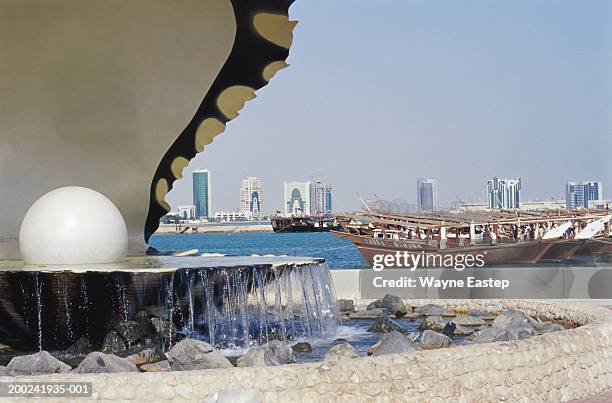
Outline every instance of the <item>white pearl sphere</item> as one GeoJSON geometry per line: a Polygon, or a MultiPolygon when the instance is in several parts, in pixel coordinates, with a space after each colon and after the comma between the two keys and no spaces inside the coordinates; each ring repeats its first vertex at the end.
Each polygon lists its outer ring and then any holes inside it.
{"type": "Polygon", "coordinates": [[[121,214],[115,205],[103,195],[89,188],[71,186],[56,189],[42,196],[31,206],[22,223],[19,238],[22,259],[27,263],[44,265],[61,264],[79,264],[112,263],[123,261],[127,254],[128,237],[127,228],[121,214]]]}

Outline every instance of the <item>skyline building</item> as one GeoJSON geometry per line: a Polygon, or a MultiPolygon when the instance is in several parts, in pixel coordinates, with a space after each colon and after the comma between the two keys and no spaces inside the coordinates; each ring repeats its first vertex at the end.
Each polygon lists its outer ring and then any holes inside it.
{"type": "MultiPolygon", "coordinates": [[[[544,208],[557,209],[563,206],[568,209],[585,208],[601,208],[606,205],[604,198],[602,181],[594,180],[565,182],[565,198],[558,200],[539,200],[523,202],[522,193],[522,178],[512,179],[494,177],[487,181],[487,198],[483,208],[476,202],[473,208],[500,209],[516,209],[535,210],[544,208]]],[[[281,210],[284,215],[330,215],[333,210],[332,192],[334,187],[320,178],[313,177],[307,182],[284,182],[284,205],[281,210]]],[[[193,172],[193,205],[188,204],[177,206],[176,214],[182,219],[193,219],[212,218],[211,175],[209,169],[199,169],[193,172]]],[[[250,219],[264,216],[264,191],[261,179],[250,175],[242,180],[239,212],[250,219]]],[[[403,210],[412,211],[432,211],[439,210],[438,181],[434,178],[418,178],[417,183],[417,205],[403,210]]],[[[376,201],[374,208],[382,208],[380,201],[376,201]]],[[[392,212],[396,209],[384,208],[392,212]]]]}
{"type": "Polygon", "coordinates": [[[180,218],[184,220],[193,220],[195,217],[195,205],[184,205],[182,206],[178,206],[177,209],[177,213],[180,218]]]}
{"type": "Polygon", "coordinates": [[[242,180],[240,195],[240,213],[244,214],[247,217],[258,217],[262,216],[264,195],[263,186],[261,180],[256,177],[248,177],[242,180]]]}
{"type": "Polygon", "coordinates": [[[417,207],[418,211],[433,211],[438,210],[439,206],[438,197],[438,181],[434,178],[417,178],[417,207]]]}
{"type": "Polygon", "coordinates": [[[332,185],[325,183],[320,179],[313,178],[311,186],[311,208],[310,215],[317,216],[332,215],[332,185]]]}
{"type": "Polygon", "coordinates": [[[487,203],[489,209],[519,209],[521,201],[522,180],[521,178],[515,179],[500,179],[494,176],[492,179],[487,181],[487,203]]]}
{"type": "Polygon", "coordinates": [[[295,182],[284,182],[284,215],[289,217],[292,216],[300,216],[309,215],[311,211],[311,181],[303,182],[295,182]]]}
{"type": "Polygon", "coordinates": [[[212,210],[211,207],[211,172],[207,169],[198,169],[193,172],[193,182],[192,186],[193,196],[193,204],[195,207],[195,219],[199,219],[210,218],[212,210]]]}
{"type": "Polygon", "coordinates": [[[589,208],[589,201],[602,200],[603,198],[603,187],[601,181],[585,181],[577,182],[574,181],[566,183],[566,209],[589,208]]]}

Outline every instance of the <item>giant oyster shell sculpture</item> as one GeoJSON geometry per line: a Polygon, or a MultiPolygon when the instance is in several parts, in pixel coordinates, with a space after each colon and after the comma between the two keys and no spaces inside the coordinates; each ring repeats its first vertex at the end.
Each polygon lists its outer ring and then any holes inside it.
{"type": "Polygon", "coordinates": [[[20,225],[29,207],[41,196],[58,187],[75,185],[92,188],[108,197],[119,209],[127,224],[130,254],[143,254],[148,239],[158,226],[159,218],[169,211],[165,196],[190,160],[225,129],[226,122],[238,116],[239,111],[280,69],[285,68],[295,22],[288,19],[288,8],[294,0],[110,0],[102,2],[81,0],[58,0],[51,2],[32,0],[0,0],[0,207],[0,258],[19,257],[18,237],[20,225]]]}

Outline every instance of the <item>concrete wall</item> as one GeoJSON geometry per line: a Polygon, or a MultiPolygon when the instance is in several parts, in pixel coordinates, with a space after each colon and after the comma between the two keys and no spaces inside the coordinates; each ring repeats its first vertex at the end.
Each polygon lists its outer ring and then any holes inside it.
{"type": "Polygon", "coordinates": [[[337,298],[340,299],[361,299],[360,274],[363,271],[371,271],[371,269],[359,270],[361,269],[348,269],[346,270],[330,270],[337,298]]]}
{"type": "MultiPolygon", "coordinates": [[[[472,345],[439,350],[344,360],[334,364],[324,363],[300,364],[260,368],[242,368],[164,373],[84,374],[60,374],[36,377],[0,378],[0,381],[93,381],[94,398],[112,401],[125,400],[152,401],[166,400],[181,401],[200,401],[223,389],[259,389],[266,402],[387,401],[477,402],[488,401],[562,401],[599,393],[612,387],[612,311],[594,305],[507,300],[436,300],[435,302],[463,311],[474,308],[495,312],[514,307],[583,325],[576,329],[533,337],[528,340],[472,345]]],[[[420,305],[433,301],[427,300],[406,301],[411,305],[420,305]]]]}

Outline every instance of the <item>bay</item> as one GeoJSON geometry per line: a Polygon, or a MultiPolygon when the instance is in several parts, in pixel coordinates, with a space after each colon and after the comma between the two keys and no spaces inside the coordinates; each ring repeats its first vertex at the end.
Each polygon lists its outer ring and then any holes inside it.
{"type": "Polygon", "coordinates": [[[328,232],[316,233],[263,233],[214,233],[192,234],[157,234],[152,236],[149,245],[161,251],[173,251],[198,249],[199,253],[218,253],[235,256],[266,255],[266,254],[324,258],[331,269],[342,269],[365,268],[369,267],[367,263],[352,242],[337,237],[328,232]]]}

